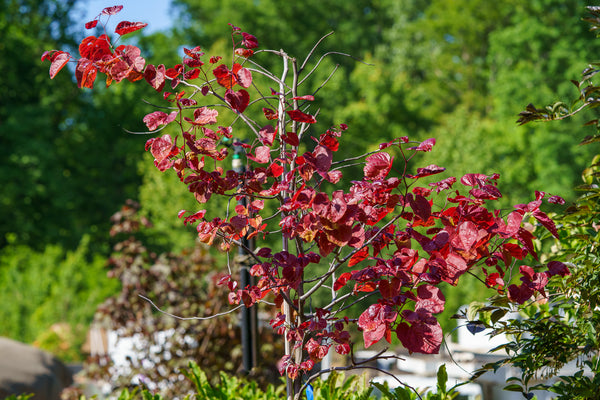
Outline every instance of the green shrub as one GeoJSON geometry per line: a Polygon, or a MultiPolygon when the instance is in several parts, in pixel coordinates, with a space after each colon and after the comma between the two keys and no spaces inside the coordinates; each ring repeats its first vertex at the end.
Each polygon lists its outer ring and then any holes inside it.
{"type": "Polygon", "coordinates": [[[0,302],[4,305],[0,310],[0,334],[26,343],[37,341],[37,345],[52,352],[67,361],[81,360],[80,348],[85,338],[85,330],[91,321],[98,304],[111,294],[117,292],[118,282],[107,279],[104,259],[97,255],[91,256],[89,249],[90,241],[87,236],[82,239],[76,251],[65,251],[60,245],[49,245],[42,251],[35,251],[29,247],[12,242],[0,250],[0,302]]]}

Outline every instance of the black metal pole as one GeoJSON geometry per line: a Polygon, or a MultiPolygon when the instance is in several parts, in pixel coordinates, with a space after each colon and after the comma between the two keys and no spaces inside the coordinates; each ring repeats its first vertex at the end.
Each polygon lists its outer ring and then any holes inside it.
{"type": "MultiPolygon", "coordinates": [[[[241,335],[242,353],[243,369],[246,374],[250,373],[256,364],[257,342],[257,326],[256,307],[243,307],[241,311],[241,335]]],[[[240,264],[240,285],[243,290],[253,284],[248,265],[246,252],[245,248],[253,251],[253,244],[246,236],[240,239],[243,245],[238,247],[238,257],[240,264]]],[[[232,167],[237,173],[242,174],[245,170],[245,168],[242,156],[245,152],[242,146],[235,146],[234,142],[234,151],[232,167]]],[[[241,196],[237,203],[247,207],[247,202],[245,196],[241,196]]]]}

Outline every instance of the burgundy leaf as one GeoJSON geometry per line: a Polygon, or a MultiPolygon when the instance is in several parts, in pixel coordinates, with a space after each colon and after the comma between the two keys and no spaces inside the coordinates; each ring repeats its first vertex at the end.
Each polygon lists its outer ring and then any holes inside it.
{"type": "Polygon", "coordinates": [[[461,179],[461,183],[466,186],[476,187],[477,186],[481,186],[485,185],[485,183],[488,177],[486,175],[482,174],[465,174],[461,179]]]}
{"type": "Polygon", "coordinates": [[[566,264],[563,263],[559,261],[552,261],[548,263],[548,268],[550,276],[559,275],[563,277],[571,274],[566,264]]]}
{"type": "Polygon", "coordinates": [[[115,33],[121,36],[142,29],[148,25],[147,23],[139,22],[135,22],[123,21],[119,23],[115,29],[115,33]]]}
{"type": "Polygon", "coordinates": [[[443,337],[443,333],[439,324],[435,318],[431,317],[431,319],[424,321],[417,320],[410,325],[404,322],[399,324],[396,330],[396,333],[398,338],[406,349],[410,352],[429,354],[437,354],[439,351],[443,337]]]}
{"type": "Polygon", "coordinates": [[[561,204],[559,205],[565,204],[565,200],[562,197],[555,195],[548,198],[548,202],[550,203],[557,204],[561,204]]]}
{"type": "Polygon", "coordinates": [[[415,309],[422,308],[433,314],[440,313],[444,310],[445,302],[445,298],[443,294],[440,289],[434,286],[427,284],[422,284],[417,289],[417,301],[415,305],[415,309]]]}
{"type": "Polygon", "coordinates": [[[454,177],[450,177],[438,182],[431,183],[428,185],[435,187],[436,193],[438,193],[442,191],[443,190],[451,189],[452,185],[458,180],[454,177]]]}
{"type": "Polygon", "coordinates": [[[242,87],[247,88],[251,86],[252,82],[252,75],[250,70],[246,68],[241,68],[237,74],[237,78],[238,82],[242,87]]]}
{"type": "Polygon", "coordinates": [[[230,89],[228,89],[225,94],[225,100],[228,102],[232,109],[242,114],[247,107],[249,103],[249,95],[246,90],[242,89],[236,92],[230,89]]]}
{"type": "Polygon", "coordinates": [[[91,29],[97,26],[98,21],[99,20],[95,19],[91,21],[90,21],[85,24],[85,28],[87,29],[91,29]]]}
{"type": "Polygon", "coordinates": [[[307,114],[298,110],[289,110],[291,111],[287,111],[287,113],[292,120],[297,122],[313,124],[317,122],[316,121],[315,117],[309,114],[307,114]]]}
{"type": "Polygon", "coordinates": [[[202,107],[194,110],[194,119],[193,124],[197,125],[201,125],[215,124],[217,121],[218,111],[214,109],[210,109],[206,107],[202,107]]]}
{"type": "Polygon", "coordinates": [[[350,259],[348,263],[348,267],[351,267],[357,264],[367,258],[369,254],[368,247],[363,247],[363,248],[354,254],[350,259]]]}
{"type": "Polygon", "coordinates": [[[263,112],[267,120],[273,120],[278,119],[278,113],[275,111],[271,109],[267,108],[263,108],[263,112]]]}
{"type": "Polygon", "coordinates": [[[431,215],[431,204],[426,198],[419,194],[415,194],[409,193],[406,198],[410,205],[413,211],[413,213],[423,221],[427,221],[431,215]]]}
{"type": "Polygon", "coordinates": [[[522,304],[526,301],[531,298],[534,293],[534,290],[528,286],[524,284],[518,286],[515,284],[511,284],[508,288],[508,298],[512,301],[517,303],[522,304]]]}
{"type": "Polygon", "coordinates": [[[252,35],[245,32],[242,32],[242,38],[243,36],[242,45],[243,45],[249,49],[252,49],[258,47],[258,42],[255,36],[252,35]]]}
{"type": "Polygon", "coordinates": [[[271,125],[266,125],[266,126],[262,128],[259,132],[259,140],[265,145],[270,146],[273,144],[275,137],[276,132],[275,131],[274,127],[271,125]]]}
{"type": "Polygon", "coordinates": [[[557,229],[553,220],[549,218],[547,214],[539,210],[535,210],[532,214],[534,218],[550,231],[550,233],[558,239],[559,235],[557,229]]]}
{"type": "Polygon", "coordinates": [[[382,152],[377,152],[379,153],[372,154],[366,158],[366,164],[363,169],[365,178],[373,180],[382,179],[386,177],[392,167],[393,159],[388,153],[382,152]]]}
{"type": "Polygon", "coordinates": [[[261,164],[268,163],[270,158],[270,147],[268,146],[260,146],[255,149],[255,154],[256,155],[248,154],[247,158],[261,164]]]}
{"type": "Polygon", "coordinates": [[[51,65],[49,71],[50,78],[53,79],[60,70],[67,64],[71,57],[69,53],[59,51],[54,53],[51,59],[51,65]]]}
{"type": "Polygon", "coordinates": [[[107,7],[102,10],[101,14],[104,15],[115,15],[120,12],[123,8],[123,6],[121,5],[117,5],[115,6],[107,7]]]}
{"type": "Polygon", "coordinates": [[[445,171],[445,168],[444,168],[433,164],[423,168],[417,168],[417,173],[416,175],[412,175],[408,174],[406,176],[413,179],[420,178],[437,174],[441,173],[445,171]]]}
{"type": "Polygon", "coordinates": [[[436,142],[436,138],[429,138],[419,144],[418,146],[409,148],[409,150],[411,150],[427,152],[431,151],[436,142]]]}
{"type": "Polygon", "coordinates": [[[166,73],[165,66],[161,64],[157,67],[151,64],[148,64],[144,72],[144,78],[155,90],[160,92],[164,87],[166,80],[166,73]]]}
{"type": "Polygon", "coordinates": [[[366,348],[382,339],[390,329],[390,324],[396,321],[397,313],[391,306],[377,303],[372,305],[359,316],[358,325],[363,331],[363,336],[366,348]]]}
{"type": "Polygon", "coordinates": [[[167,115],[167,114],[161,111],[156,111],[146,115],[143,119],[143,121],[147,126],[150,131],[156,130],[160,125],[165,125],[173,121],[176,117],[178,113],[177,111],[174,111],[167,115]]]}
{"type": "Polygon", "coordinates": [[[286,143],[291,145],[292,146],[299,146],[299,140],[298,135],[294,132],[290,131],[281,136],[281,140],[286,143]]]}
{"type": "Polygon", "coordinates": [[[487,184],[479,188],[472,188],[469,192],[472,196],[478,199],[485,200],[495,200],[502,197],[502,195],[496,186],[491,185],[487,184]]]}

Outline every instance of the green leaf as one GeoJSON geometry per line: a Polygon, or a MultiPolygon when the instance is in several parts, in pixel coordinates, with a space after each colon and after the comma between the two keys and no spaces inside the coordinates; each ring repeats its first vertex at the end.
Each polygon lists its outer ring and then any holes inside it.
{"type": "Polygon", "coordinates": [[[442,364],[439,368],[437,372],[437,385],[438,393],[445,394],[446,394],[446,384],[448,379],[448,375],[447,373],[445,364],[442,364]]]}
{"type": "Polygon", "coordinates": [[[521,385],[516,384],[512,384],[504,387],[503,390],[509,391],[522,392],[523,392],[523,389],[521,385]]]}

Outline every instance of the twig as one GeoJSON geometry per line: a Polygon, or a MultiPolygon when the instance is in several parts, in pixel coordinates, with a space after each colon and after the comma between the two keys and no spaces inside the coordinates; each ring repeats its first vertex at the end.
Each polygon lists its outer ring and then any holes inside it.
{"type": "Polygon", "coordinates": [[[172,314],[161,309],[150,299],[140,294],[137,295],[146,301],[154,307],[158,311],[163,314],[174,318],[180,320],[208,320],[225,315],[232,313],[245,306],[241,304],[234,308],[225,312],[219,313],[206,317],[183,317],[172,314]]]}

